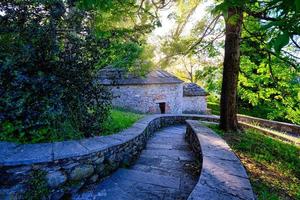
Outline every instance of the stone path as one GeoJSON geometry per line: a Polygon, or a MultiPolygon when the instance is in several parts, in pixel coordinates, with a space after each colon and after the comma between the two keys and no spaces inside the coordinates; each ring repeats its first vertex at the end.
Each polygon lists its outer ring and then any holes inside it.
{"type": "Polygon", "coordinates": [[[195,186],[198,180],[198,175],[192,174],[191,166],[195,166],[195,157],[189,149],[188,144],[184,141],[185,126],[173,126],[171,127],[165,128],[155,133],[153,137],[148,141],[146,149],[142,151],[141,155],[134,165],[128,169],[122,168],[118,170],[111,176],[101,183],[92,187],[87,191],[85,191],[79,194],[73,195],[72,199],[77,200],[85,200],[89,199],[102,200],[140,200],[174,200],[187,199],[187,198],[195,186]]]}

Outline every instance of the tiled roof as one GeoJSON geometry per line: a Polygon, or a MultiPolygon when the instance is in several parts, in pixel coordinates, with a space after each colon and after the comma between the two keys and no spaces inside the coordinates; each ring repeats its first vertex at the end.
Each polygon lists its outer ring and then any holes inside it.
{"type": "Polygon", "coordinates": [[[205,96],[209,94],[201,87],[194,83],[184,83],[183,88],[183,96],[205,96]]]}
{"type": "Polygon", "coordinates": [[[153,84],[182,83],[182,81],[175,76],[167,72],[162,70],[158,70],[152,71],[143,77],[136,76],[126,72],[125,70],[113,68],[105,68],[105,69],[99,71],[99,80],[101,84],[106,85],[136,85],[142,84],[144,85],[149,84],[153,84]]]}

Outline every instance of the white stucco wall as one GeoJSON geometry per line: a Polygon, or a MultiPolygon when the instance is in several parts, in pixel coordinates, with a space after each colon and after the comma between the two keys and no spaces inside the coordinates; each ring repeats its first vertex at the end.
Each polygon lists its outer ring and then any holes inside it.
{"type": "Polygon", "coordinates": [[[195,114],[200,113],[202,114],[206,113],[207,109],[207,107],[206,96],[187,96],[183,97],[182,109],[183,113],[193,113],[195,114]]]}
{"type": "Polygon", "coordinates": [[[123,85],[110,87],[114,98],[112,102],[113,106],[119,107],[139,112],[146,113],[160,113],[159,104],[157,103],[166,102],[166,113],[178,114],[182,113],[183,86],[182,84],[181,84],[152,84],[148,85],[123,85]]]}

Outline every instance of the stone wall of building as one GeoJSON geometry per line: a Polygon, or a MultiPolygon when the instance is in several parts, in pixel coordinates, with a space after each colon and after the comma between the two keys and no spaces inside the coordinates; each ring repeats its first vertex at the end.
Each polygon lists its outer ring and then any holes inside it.
{"type": "Polygon", "coordinates": [[[166,103],[166,113],[178,114],[182,113],[183,84],[162,84],[132,85],[128,85],[112,86],[111,89],[113,96],[113,106],[127,109],[143,113],[151,113],[156,114],[160,113],[159,103],[166,103]]]}
{"type": "Polygon", "coordinates": [[[182,109],[183,113],[188,113],[201,114],[205,114],[207,111],[207,107],[206,96],[184,96],[183,99],[182,105],[182,109]]]}

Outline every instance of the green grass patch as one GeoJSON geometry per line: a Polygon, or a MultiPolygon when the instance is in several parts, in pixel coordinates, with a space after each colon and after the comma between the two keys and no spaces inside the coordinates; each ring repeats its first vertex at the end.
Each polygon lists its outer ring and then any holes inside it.
{"type": "Polygon", "coordinates": [[[134,113],[127,111],[119,109],[112,109],[110,113],[110,117],[109,118],[103,125],[103,131],[101,131],[100,135],[108,135],[116,133],[129,127],[133,125],[135,122],[143,117],[143,115],[141,114],[134,113]]]}
{"type": "Polygon", "coordinates": [[[276,199],[300,199],[300,148],[296,146],[269,137],[255,130],[247,129],[243,132],[237,133],[225,133],[218,128],[218,125],[207,124],[207,125],[226,140],[226,141],[238,156],[248,171],[253,188],[259,199],[263,200],[276,199]]]}

